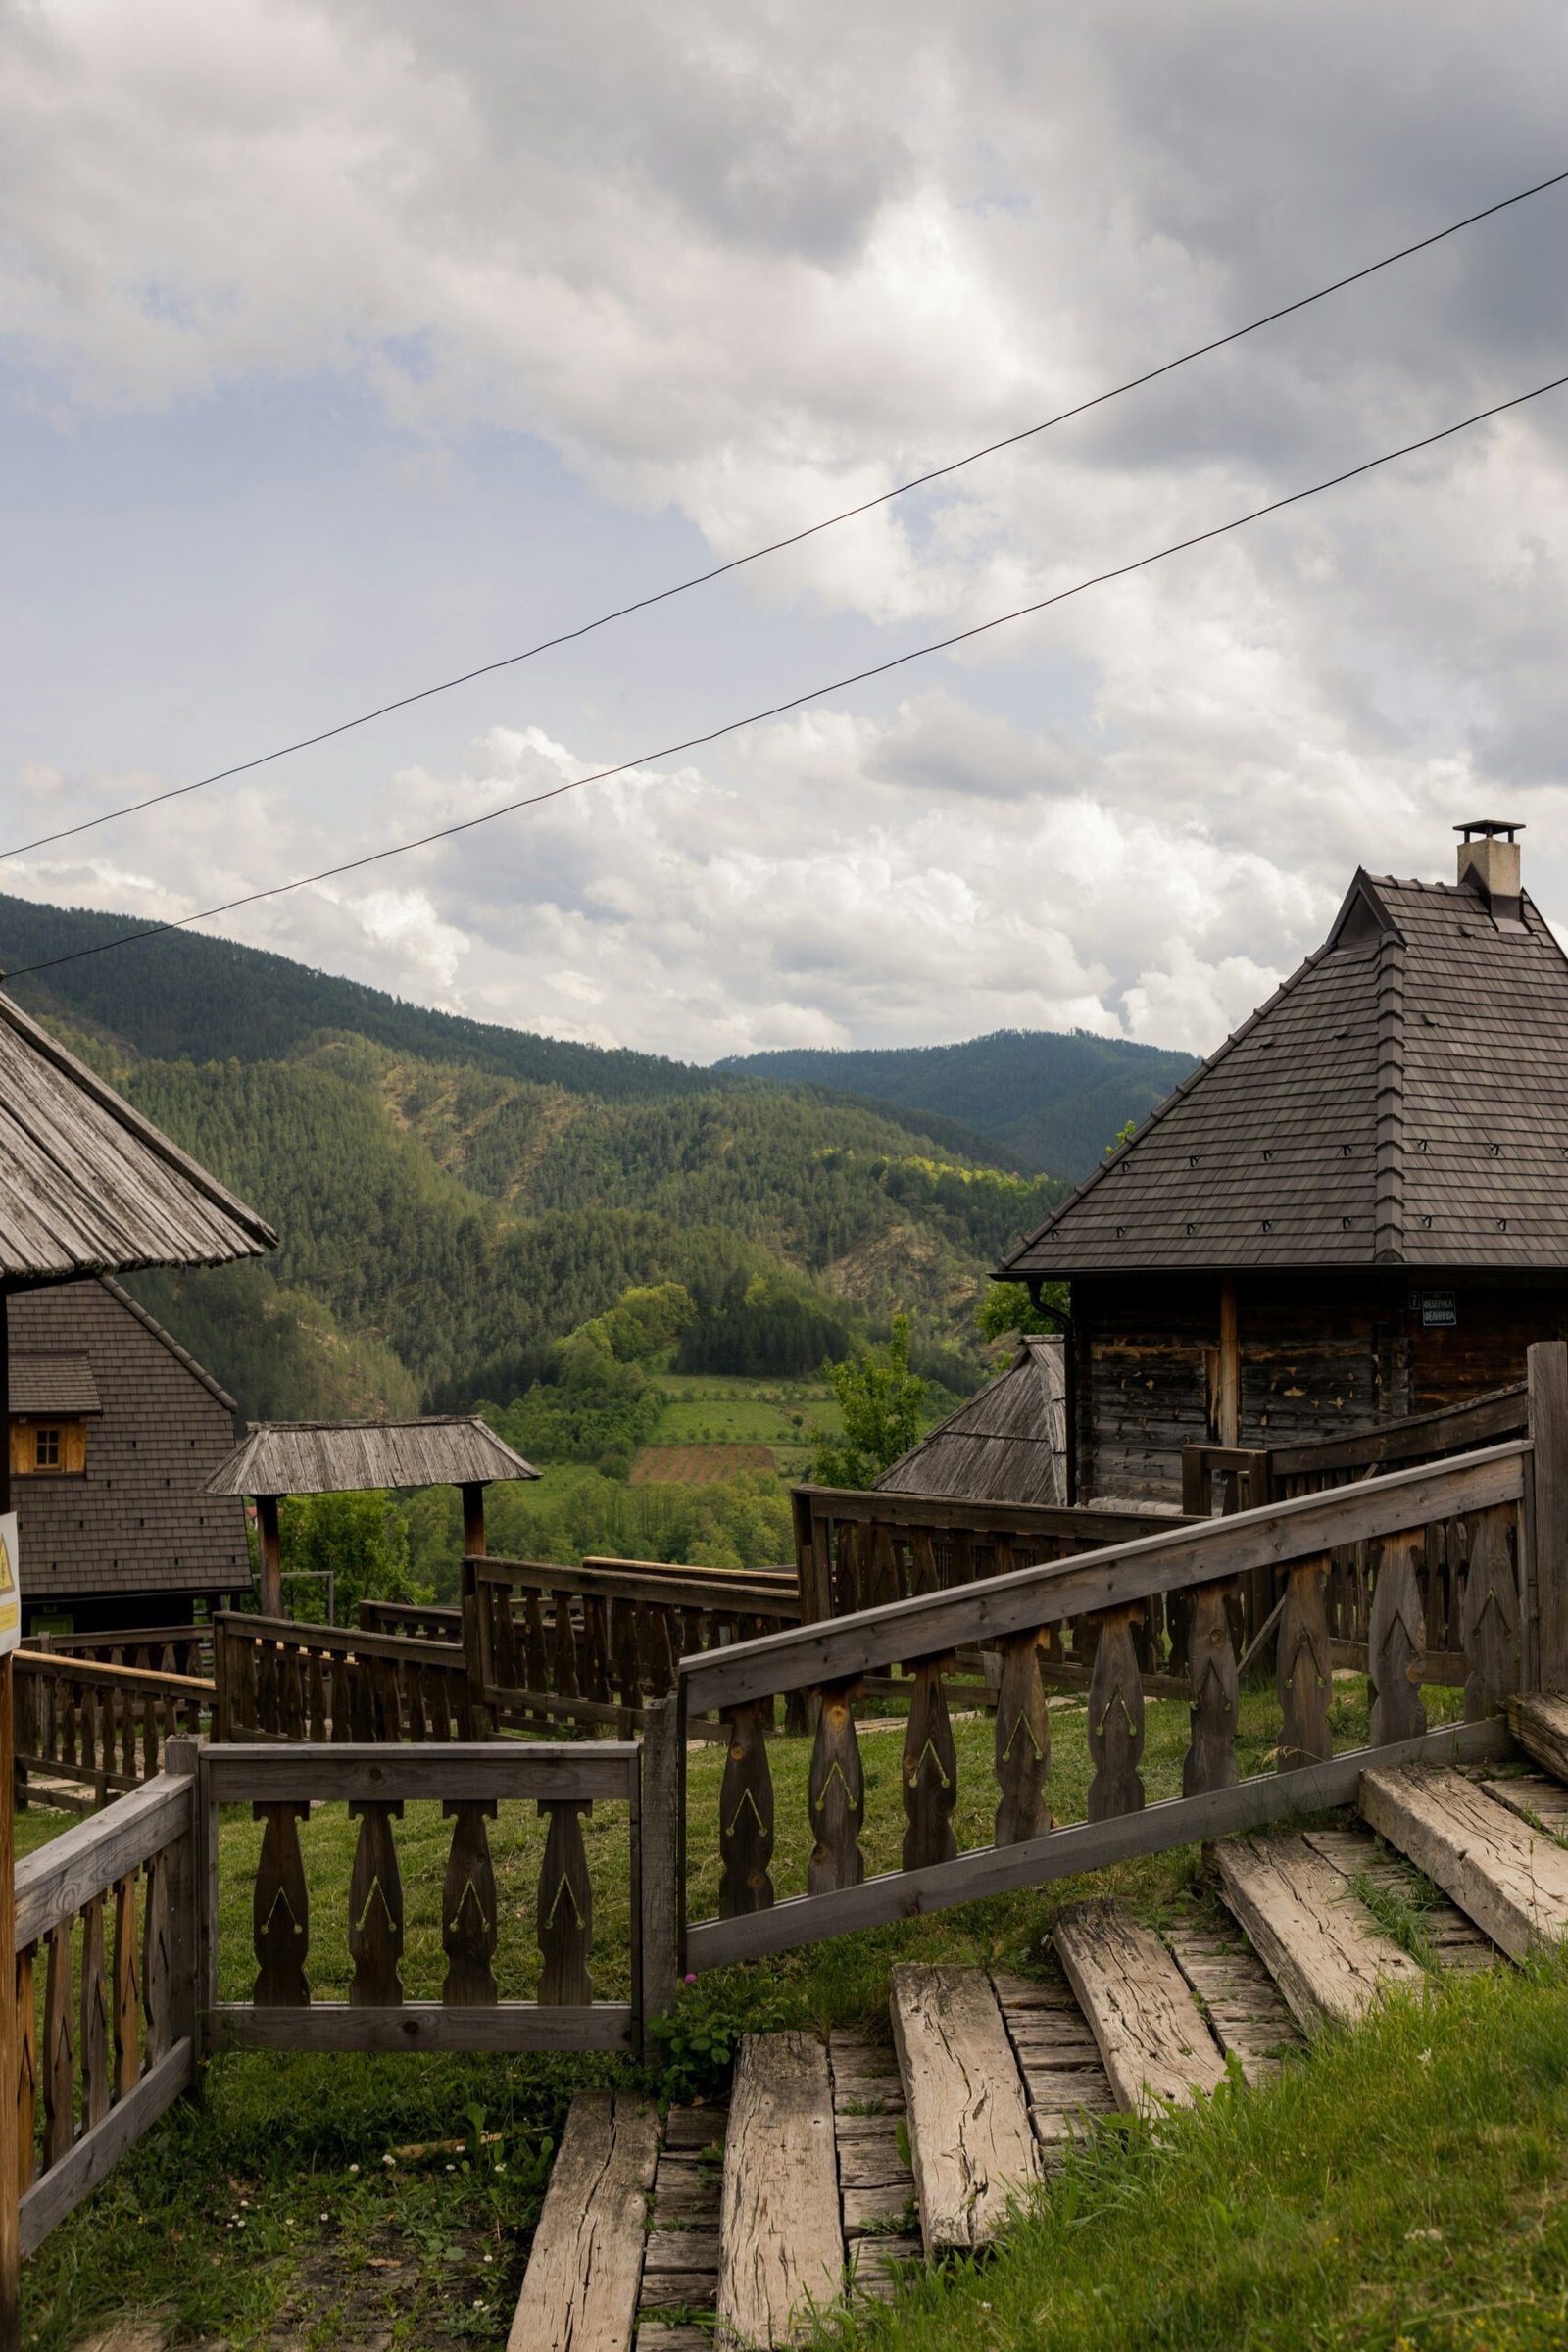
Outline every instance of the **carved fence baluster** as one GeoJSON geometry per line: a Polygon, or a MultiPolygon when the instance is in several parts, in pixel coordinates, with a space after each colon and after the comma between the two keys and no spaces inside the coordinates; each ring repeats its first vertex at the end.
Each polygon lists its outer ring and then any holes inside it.
{"type": "Polygon", "coordinates": [[[452,1710],[447,1669],[440,1666],[429,1666],[422,1669],[410,1667],[411,1678],[417,1674],[428,1727],[428,1736],[438,1742],[449,1742],[452,1736],[451,1722],[452,1710]]]}
{"type": "Polygon", "coordinates": [[[932,1534],[928,1528],[915,1528],[911,1533],[911,1591],[917,1594],[931,1593],[939,1590],[939,1579],[932,1534]]]}
{"type": "Polygon", "coordinates": [[[403,1815],[403,1800],[360,1800],[349,1804],[349,1814],[361,1821],[350,1884],[348,1943],[355,1967],[348,1999],[354,2006],[390,2007],[401,2005],[404,1997],[399,1968],[404,1946],[404,1899],[391,1821],[403,1815]]]}
{"type": "Polygon", "coordinates": [[[823,1684],[811,1757],[808,1789],[809,1819],[815,1842],[808,1873],[808,1891],[814,1894],[860,1884],[864,1876],[864,1859],[858,1842],[864,1816],[863,1773],[852,1702],[863,1687],[858,1679],[823,1684]]]}
{"type": "Polygon", "coordinates": [[[677,1656],[673,1634],[672,1611],[667,1604],[656,1602],[650,1605],[646,1616],[648,1680],[650,1691],[655,1698],[663,1698],[675,1685],[677,1656]]]}
{"type": "Polygon", "coordinates": [[[377,1738],[375,1697],[370,1663],[365,1657],[342,1662],[347,1688],[347,1713],[351,1739],[358,1742],[374,1741],[377,1738]]]}
{"type": "Polygon", "coordinates": [[[956,1759],[943,1678],[956,1662],[952,1652],[915,1660],[907,1668],[914,1680],[904,1748],[902,1777],[906,1825],[901,1852],[906,1871],[955,1859],[957,1849],[951,1819],[956,1800],[956,1759]]]}
{"type": "Polygon", "coordinates": [[[576,1633],[573,1624],[570,1596],[566,1592],[557,1591],[552,1595],[554,1621],[552,1650],[552,1679],[546,1687],[561,1696],[576,1697],[581,1694],[578,1672],[576,1633]]]}
{"type": "Polygon", "coordinates": [[[60,1750],[62,1763],[74,1767],[77,1761],[77,1728],[76,1686],[69,1680],[63,1688],[60,1709],[60,1750]]]}
{"type": "Polygon", "coordinates": [[[46,2172],[69,2152],[74,2137],[74,2065],[71,1929],[68,1921],[51,1928],[47,1940],[47,1970],[44,2028],[44,2126],[43,2158],[46,2172]]]}
{"type": "Polygon", "coordinates": [[[1471,1534],[1460,1616],[1462,1645],[1469,1669],[1465,1686],[1465,1720],[1476,1721],[1503,1712],[1507,1698],[1517,1690],[1520,1677],[1519,1599],[1511,1538],[1514,1525],[1513,1506],[1501,1506],[1479,1513],[1471,1534]]]}
{"type": "Polygon", "coordinates": [[[448,1963],[442,1993],[443,2003],[460,2006],[493,2005],[499,1996],[492,1963],[498,1936],[495,1876],[485,1822],[497,1816],[496,1799],[444,1799],[443,1816],[455,1822],[443,1887],[442,1940],[448,1963]]]}
{"type": "Polygon", "coordinates": [[[78,2053],[82,2130],[92,2131],[108,2117],[111,2100],[109,1985],[104,1922],[104,1895],[100,1892],[91,1896],[81,1912],[82,1927],[78,2053]]]}
{"type": "Polygon", "coordinates": [[[1291,1565],[1277,1638],[1277,1685],[1283,1719],[1277,1769],[1290,1772],[1333,1754],[1328,1716],[1332,1686],[1332,1654],[1328,1623],[1326,1590],[1329,1562],[1325,1557],[1291,1565]]]}
{"type": "Polygon", "coordinates": [[[1088,1740],[1095,1770],[1088,1794],[1088,1819],[1098,1821],[1144,1808],[1145,1792],[1139,1770],[1145,1738],[1143,1690],[1132,1627],[1142,1608],[1142,1602],[1095,1613],[1092,1621],[1097,1637],[1089,1695],[1088,1740]]]}
{"type": "Polygon", "coordinates": [[[377,1739],[393,1742],[401,1741],[404,1736],[403,1703],[398,1662],[389,1658],[379,1658],[374,1661],[374,1679],[377,1739]]]}
{"type": "Polygon", "coordinates": [[[612,1603],[617,1693],[621,1706],[628,1711],[640,1709],[642,1698],[642,1665],[637,1624],[637,1606],[631,1599],[619,1598],[612,1603]]]}
{"type": "Polygon", "coordinates": [[[322,1652],[313,1650],[310,1657],[307,1695],[307,1709],[309,1721],[309,1736],[313,1741],[323,1742],[329,1737],[328,1711],[322,1652]]]}
{"type": "Polygon", "coordinates": [[[114,2091],[117,2099],[124,2097],[137,2082],[140,2070],[141,2010],[135,1873],[120,1878],[115,1886],[114,1982],[114,2091]]]}
{"type": "Polygon", "coordinates": [[[36,2135],[39,2090],[35,1973],[36,1945],[28,1945],[17,1955],[16,1988],[18,2062],[18,2141],[19,2192],[24,2192],[33,2180],[36,2164],[36,2135]]]}
{"type": "Polygon", "coordinates": [[[1238,1660],[1233,1639],[1229,1602],[1235,1592],[1234,1580],[1225,1580],[1197,1588],[1187,1616],[1189,1658],[1192,1691],[1190,1743],[1183,1765],[1183,1795],[1192,1796],[1236,1785],[1240,1773],[1234,1745],[1238,1723],[1238,1660]]]}
{"type": "Polygon", "coordinates": [[[592,1893],[581,1829],[581,1816],[592,1808],[586,1800],[539,1800],[539,1811],[549,1822],[538,1895],[538,1944],[543,1959],[538,1995],[540,2005],[586,2005],[593,1999],[589,1965],[592,1926],[592,1893]]]}
{"type": "Polygon", "coordinates": [[[607,1606],[603,1595],[587,1595],[582,1602],[587,1659],[588,1695],[598,1703],[608,1703],[611,1697],[610,1669],[610,1645],[607,1606]]]}
{"type": "Polygon", "coordinates": [[[522,1686],[537,1692],[545,1692],[551,1689],[549,1659],[545,1635],[541,1595],[529,1588],[522,1595],[522,1629],[524,1659],[522,1686]]]}
{"type": "Polygon", "coordinates": [[[728,1717],[728,1743],[720,1795],[720,1917],[732,1917],[770,1907],[775,1896],[769,1871],[774,1839],[774,1795],[764,1735],[764,1708],[756,1701],[735,1706],[728,1717]]]}
{"type": "Polygon", "coordinates": [[[1422,1535],[1418,1532],[1386,1537],[1381,1544],[1372,1601],[1369,1637],[1369,1678],[1371,1686],[1370,1738],[1374,1746],[1422,1736],[1427,1728],[1427,1715],[1420,1691],[1426,1652],[1425,1614],[1417,1565],[1422,1549],[1422,1535]]]}
{"type": "Polygon", "coordinates": [[[133,1781],[140,1777],[137,1772],[136,1747],[139,1723],[146,1711],[146,1698],[144,1693],[139,1699],[126,1692],[122,1710],[122,1739],[121,1769],[125,1777],[133,1781]]]}
{"type": "Polygon", "coordinates": [[[861,1557],[858,1527],[855,1521],[841,1520],[835,1524],[835,1613],[840,1616],[858,1611],[865,1604],[862,1593],[861,1557]]]}
{"type": "Polygon", "coordinates": [[[891,1603],[903,1597],[898,1555],[892,1529],[885,1521],[878,1521],[872,1532],[872,1556],[870,1606],[891,1603]]]}
{"type": "Polygon", "coordinates": [[[1046,1793],[1051,1752],[1050,1715],[1040,1670],[1038,1636],[1032,1631],[1006,1638],[1002,1642],[995,1731],[995,1756],[999,1794],[993,1840],[1000,1846],[1023,1841],[1048,1831],[1052,1824],[1046,1793]]]}
{"type": "Polygon", "coordinates": [[[281,1722],[285,1736],[292,1740],[304,1740],[307,1717],[304,1688],[304,1653],[292,1647],[282,1653],[280,1660],[281,1688],[281,1722]]]}
{"type": "Polygon", "coordinates": [[[297,1825],[310,1817],[307,1802],[253,1803],[253,1818],[266,1823],[253,1894],[253,1947],[259,1967],[252,1997],[258,2007],[308,2006],[312,1997],[305,1965],[309,1948],[308,1890],[297,1825]]]}

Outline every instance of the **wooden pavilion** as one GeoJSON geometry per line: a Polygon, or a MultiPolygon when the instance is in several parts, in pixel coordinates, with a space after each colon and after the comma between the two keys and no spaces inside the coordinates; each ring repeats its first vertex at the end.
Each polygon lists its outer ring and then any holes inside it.
{"type": "Polygon", "coordinates": [[[1183,1445],[1287,1445],[1460,1400],[1524,1377],[1529,1343],[1568,1337],[1568,960],[1521,884],[1517,824],[1483,819],[1461,827],[1457,881],[1449,886],[1356,873],[1326,942],[996,1271],[1033,1287],[1066,1279],[1069,1462],[1073,1497],[1179,1498],[1183,1445]]]}

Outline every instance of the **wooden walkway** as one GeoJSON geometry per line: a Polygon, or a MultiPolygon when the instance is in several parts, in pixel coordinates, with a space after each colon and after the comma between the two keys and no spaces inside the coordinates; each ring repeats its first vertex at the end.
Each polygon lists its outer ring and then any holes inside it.
{"type": "Polygon", "coordinates": [[[656,2151],[645,2107],[602,2092],[576,2101],[528,2268],[513,2347],[522,2352],[757,2352],[806,2341],[812,2305],[888,2295],[905,2265],[981,2250],[1004,2231],[1011,2206],[1058,2167],[1075,2134],[1116,2109],[1152,2115],[1214,2091],[1232,2073],[1256,2085],[1321,2032],[1354,2022],[1390,1989],[1418,1989],[1434,1974],[1490,1967],[1568,1937],[1568,1702],[1516,1701],[1515,1734],[1538,1771],[1421,1769],[1364,1775],[1357,1811],[1332,1828],[1238,1836],[1212,1848],[1213,1879],[1233,1928],[1194,1905],[1155,1932],[1110,1902],[1078,1903],[1057,1914],[1049,1960],[1038,1979],[910,1964],[892,1970],[889,2041],[837,2032],[825,2046],[799,2032],[746,2039],[729,2109],[673,2109],[656,2151]]]}

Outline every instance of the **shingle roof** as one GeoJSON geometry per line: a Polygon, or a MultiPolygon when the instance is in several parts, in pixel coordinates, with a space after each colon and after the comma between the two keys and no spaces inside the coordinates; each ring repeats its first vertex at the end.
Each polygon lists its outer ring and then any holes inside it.
{"type": "Polygon", "coordinates": [[[1568,1268],[1568,961],[1527,896],[1517,918],[1493,913],[1479,889],[1372,877],[1358,873],[1326,944],[997,1270],[1005,1277],[1092,1272],[1371,1265],[1568,1268]]]}
{"type": "Polygon", "coordinates": [[[213,1494],[286,1495],[536,1478],[538,1473],[476,1417],[432,1417],[407,1422],[373,1424],[275,1423],[258,1425],[208,1480],[205,1492],[213,1494]]]}
{"type": "Polygon", "coordinates": [[[277,1246],[273,1229],[184,1153],[7,998],[0,994],[0,1277],[22,1283],[151,1265],[217,1263],[261,1253],[277,1246]]]}
{"type": "Polygon", "coordinates": [[[1025,1337],[1012,1365],[965,1402],[875,1481],[876,1489],[971,1499],[1048,1505],[1066,1502],[1063,1342],[1058,1337],[1025,1337]]]}
{"type": "Polygon", "coordinates": [[[9,1358],[9,1402],[12,1415],[80,1417],[99,1414],[102,1409],[89,1356],[82,1352],[13,1351],[9,1358]]]}

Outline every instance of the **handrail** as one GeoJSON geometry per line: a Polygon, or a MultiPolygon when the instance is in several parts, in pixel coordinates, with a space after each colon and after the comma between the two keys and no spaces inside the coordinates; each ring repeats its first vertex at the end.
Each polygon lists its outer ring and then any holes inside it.
{"type": "Polygon", "coordinates": [[[274,1642],[330,1656],[378,1658],[441,1667],[461,1664],[461,1644],[320,1625],[310,1622],[224,1611],[215,1617],[214,1626],[232,1638],[274,1642]]]}
{"type": "Polygon", "coordinates": [[[644,1563],[586,1560],[577,1568],[518,1560],[492,1554],[475,1556],[470,1563],[476,1583],[505,1584],[523,1590],[547,1593],[563,1592],[574,1597],[603,1597],[651,1602],[662,1607],[762,1616],[798,1616],[798,1603],[793,1578],[789,1586],[746,1584],[733,1572],[684,1571],[682,1582],[672,1573],[649,1574],[644,1563]]]}
{"type": "Polygon", "coordinates": [[[1106,1546],[1068,1561],[1019,1569],[1003,1575],[681,1659],[677,1670],[688,1707],[709,1711],[856,1676],[891,1658],[915,1659],[1207,1582],[1329,1550],[1336,1544],[1396,1534],[1412,1525],[1517,1500],[1523,1493],[1523,1460],[1532,1447],[1526,1439],[1358,1483],[1106,1546]]]}
{"type": "Polygon", "coordinates": [[[1302,1475],[1318,1470],[1361,1467],[1379,1461],[1396,1461],[1421,1449],[1424,1438],[1448,1432],[1463,1446],[1525,1432],[1528,1416],[1528,1391],[1523,1383],[1486,1393],[1466,1402],[1412,1414],[1352,1433],[1338,1434],[1294,1446],[1267,1447],[1272,1477],[1302,1475]]]}
{"type": "Polygon", "coordinates": [[[162,1694],[188,1694],[210,1700],[217,1687],[211,1680],[143,1668],[108,1664],[74,1653],[21,1649],[15,1653],[15,1664],[52,1679],[98,1683],[115,1689],[162,1694]]]}
{"type": "Polygon", "coordinates": [[[191,1775],[165,1772],[118,1799],[113,1807],[78,1822],[16,1865],[16,1940],[19,1951],[38,1941],[56,1927],[73,1921],[92,1893],[113,1886],[189,1832],[195,1784],[191,1775]]]}

